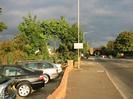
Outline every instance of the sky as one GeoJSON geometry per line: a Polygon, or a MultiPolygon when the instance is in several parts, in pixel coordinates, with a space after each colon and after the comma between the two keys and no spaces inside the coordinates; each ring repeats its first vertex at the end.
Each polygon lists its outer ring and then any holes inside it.
{"type": "MultiPolygon", "coordinates": [[[[89,42],[92,47],[99,47],[104,45],[110,40],[115,40],[115,39],[120,32],[127,31],[133,31],[133,0],[79,0],[80,2],[80,28],[84,33],[84,39],[89,42]]],[[[64,16],[68,22],[72,24],[77,22],[78,18],[76,17],[78,16],[77,11],[77,4],[78,0],[0,0],[0,7],[2,7],[2,13],[0,16],[0,21],[1,21],[5,22],[8,27],[8,29],[3,31],[0,35],[0,40],[12,39],[18,32],[17,28],[19,24],[23,21],[23,17],[28,15],[30,13],[33,15],[37,15],[38,20],[39,19],[49,19],[54,18],[59,20],[60,16],[64,16]]]]}

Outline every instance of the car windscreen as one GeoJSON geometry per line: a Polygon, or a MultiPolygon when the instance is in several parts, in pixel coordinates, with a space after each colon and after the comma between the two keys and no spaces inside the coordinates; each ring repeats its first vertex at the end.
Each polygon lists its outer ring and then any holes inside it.
{"type": "Polygon", "coordinates": [[[43,68],[53,68],[54,67],[51,63],[45,62],[43,63],[42,64],[43,68]]]}
{"type": "Polygon", "coordinates": [[[4,76],[0,75],[0,84],[2,84],[10,80],[10,79],[4,76]]]}

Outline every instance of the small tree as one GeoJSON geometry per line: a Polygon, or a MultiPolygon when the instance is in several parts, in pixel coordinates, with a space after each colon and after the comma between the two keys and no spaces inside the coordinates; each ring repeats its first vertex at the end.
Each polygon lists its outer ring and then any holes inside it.
{"type": "Polygon", "coordinates": [[[37,50],[42,51],[39,53],[44,54],[49,51],[46,51],[46,49],[44,49],[45,51],[46,52],[44,53],[43,53],[44,51],[41,49],[43,49],[43,47],[46,46],[47,38],[48,40],[48,35],[45,35],[43,32],[44,29],[41,27],[41,25],[40,21],[38,21],[36,20],[36,16],[32,17],[29,13],[29,16],[22,18],[25,20],[19,25],[18,29],[19,27],[19,30],[25,39],[26,41],[26,43],[24,47],[24,50],[28,55],[30,59],[34,56],[35,57],[36,57],[35,53],[37,50]]]}
{"type": "Polygon", "coordinates": [[[115,50],[117,50],[117,52],[126,54],[130,53],[132,55],[131,53],[133,53],[133,32],[121,32],[117,37],[115,41],[114,46],[115,50]]]}
{"type": "MultiPolygon", "coordinates": [[[[1,32],[5,29],[7,29],[7,26],[5,25],[6,24],[0,21],[0,32],[1,32]]],[[[0,15],[2,11],[2,8],[0,8],[0,15]]]]}

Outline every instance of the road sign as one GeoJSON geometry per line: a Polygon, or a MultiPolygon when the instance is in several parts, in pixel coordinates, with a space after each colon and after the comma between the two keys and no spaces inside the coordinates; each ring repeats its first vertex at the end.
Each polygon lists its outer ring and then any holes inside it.
{"type": "Polygon", "coordinates": [[[83,49],[83,43],[74,43],[74,49],[83,49]]]}

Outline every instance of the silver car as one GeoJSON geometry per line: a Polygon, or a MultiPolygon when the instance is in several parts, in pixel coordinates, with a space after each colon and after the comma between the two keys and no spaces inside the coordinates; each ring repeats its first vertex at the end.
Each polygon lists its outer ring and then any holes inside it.
{"type": "Polygon", "coordinates": [[[14,89],[13,88],[14,80],[12,80],[4,76],[0,75],[0,99],[15,99],[16,97],[16,93],[14,89]]]}
{"type": "Polygon", "coordinates": [[[55,79],[59,76],[58,69],[55,65],[49,62],[45,61],[22,61],[20,62],[20,61],[16,63],[19,64],[20,64],[26,68],[28,68],[38,70],[42,70],[44,75],[45,83],[48,83],[50,80],[55,79]]]}
{"type": "Polygon", "coordinates": [[[62,70],[62,65],[60,64],[51,63],[57,67],[59,75],[61,72],[62,74],[63,68],[62,70]]]}

